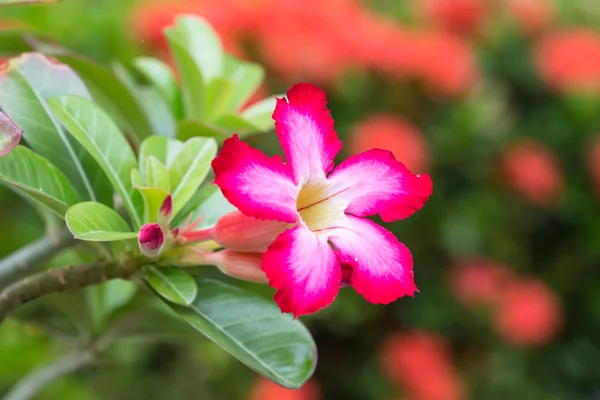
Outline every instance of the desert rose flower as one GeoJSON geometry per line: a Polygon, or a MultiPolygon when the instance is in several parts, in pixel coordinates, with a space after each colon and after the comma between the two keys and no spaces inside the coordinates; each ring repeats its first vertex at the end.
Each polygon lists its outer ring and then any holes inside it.
{"type": "Polygon", "coordinates": [[[294,85],[287,93],[287,98],[278,99],[273,118],[287,163],[279,157],[269,157],[241,142],[237,136],[226,140],[220,153],[212,163],[216,182],[227,199],[245,216],[271,224],[275,221],[290,225],[268,246],[261,264],[271,286],[276,289],[275,300],[283,312],[292,312],[295,316],[313,313],[330,304],[338,293],[342,280],[342,265],[353,270],[348,283],[369,302],[387,304],[404,295],[412,296],[417,289],[414,282],[412,254],[391,232],[364,218],[378,213],[386,223],[410,216],[424,205],[433,190],[429,175],[414,175],[388,151],[375,149],[350,157],[333,170],[333,160],[342,147],[334,128],[334,123],[326,106],[326,94],[316,86],[306,83],[294,85]]]}

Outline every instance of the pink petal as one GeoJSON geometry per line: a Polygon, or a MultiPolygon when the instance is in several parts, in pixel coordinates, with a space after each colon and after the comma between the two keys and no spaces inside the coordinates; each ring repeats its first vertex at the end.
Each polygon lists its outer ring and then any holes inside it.
{"type": "Polygon", "coordinates": [[[341,148],[341,143],[334,129],[334,122],[326,105],[326,94],[319,88],[309,83],[301,83],[293,86],[287,93],[287,99],[278,99],[273,116],[278,137],[283,149],[287,163],[291,166],[295,184],[304,184],[310,180],[311,176],[315,178],[322,177],[333,168],[333,160],[341,148]]]}
{"type": "Polygon", "coordinates": [[[282,233],[269,247],[263,258],[262,269],[266,274],[270,285],[277,290],[274,298],[282,312],[291,312],[296,317],[300,315],[311,314],[329,305],[334,299],[339,291],[341,278],[341,269],[333,250],[324,237],[318,237],[309,230],[299,225],[282,233]]]}
{"type": "Polygon", "coordinates": [[[219,155],[213,160],[212,165],[215,176],[215,182],[221,189],[227,200],[247,216],[259,219],[275,220],[292,223],[297,220],[296,201],[299,190],[293,183],[287,167],[280,157],[269,158],[259,151],[240,141],[236,135],[225,141],[219,155]]]}
{"type": "Polygon", "coordinates": [[[414,283],[413,264],[412,256],[408,248],[398,241],[392,233],[371,221],[365,219],[348,216],[345,226],[335,229],[329,239],[336,248],[338,259],[341,264],[352,265],[353,271],[350,282],[357,292],[362,295],[369,302],[377,304],[387,304],[405,295],[412,296],[417,289],[414,283]]]}
{"type": "Polygon", "coordinates": [[[361,217],[374,215],[378,213],[385,222],[390,222],[408,217],[423,207],[431,194],[433,185],[430,177],[426,174],[416,175],[409,171],[404,164],[396,160],[390,151],[378,149],[373,149],[348,158],[340,164],[328,177],[329,182],[333,185],[330,191],[348,199],[349,205],[345,211],[350,214],[361,217]]]}

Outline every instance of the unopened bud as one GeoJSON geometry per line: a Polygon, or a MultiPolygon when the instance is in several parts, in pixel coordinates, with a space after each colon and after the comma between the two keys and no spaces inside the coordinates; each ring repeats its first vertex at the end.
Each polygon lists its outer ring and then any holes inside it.
{"type": "Polygon", "coordinates": [[[170,225],[172,217],[173,207],[173,203],[172,196],[170,193],[164,200],[161,205],[158,213],[157,220],[163,229],[164,232],[170,232],[170,225]]]}
{"type": "Polygon", "coordinates": [[[1,112],[0,113],[0,157],[4,156],[14,149],[19,143],[22,135],[22,131],[16,126],[10,118],[1,112]]]}
{"type": "Polygon", "coordinates": [[[277,236],[287,229],[294,225],[277,221],[261,220],[246,216],[240,212],[236,211],[225,215],[219,219],[217,223],[212,229],[212,233],[213,239],[222,246],[232,250],[247,252],[264,252],[277,236]]]}
{"type": "Polygon", "coordinates": [[[223,251],[205,254],[204,258],[206,262],[215,265],[223,273],[234,278],[249,281],[260,283],[268,283],[268,280],[261,268],[262,254],[258,253],[240,252],[229,250],[223,250],[223,251]]]}
{"type": "Polygon", "coordinates": [[[146,256],[151,258],[155,258],[159,256],[165,243],[165,237],[164,232],[160,224],[156,223],[149,223],[142,226],[138,234],[138,240],[141,252],[146,256]]]}

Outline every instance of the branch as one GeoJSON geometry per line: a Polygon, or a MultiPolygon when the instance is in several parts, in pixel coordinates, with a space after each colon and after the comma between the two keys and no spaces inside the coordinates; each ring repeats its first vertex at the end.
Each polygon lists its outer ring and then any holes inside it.
{"type": "Polygon", "coordinates": [[[27,400],[32,398],[48,384],[61,377],[69,374],[86,365],[91,363],[94,359],[94,352],[90,349],[85,349],[66,356],[52,363],[40,367],[32,371],[22,379],[4,396],[3,400],[27,400]]]}
{"type": "Polygon", "coordinates": [[[48,294],[77,289],[101,283],[116,278],[126,278],[134,274],[138,268],[138,261],[130,259],[122,262],[116,260],[100,261],[84,265],[50,269],[28,277],[9,286],[0,293],[0,323],[14,310],[19,306],[48,294]]]}
{"type": "Polygon", "coordinates": [[[67,229],[63,229],[47,235],[31,243],[9,255],[0,261],[0,286],[8,285],[20,277],[25,276],[33,271],[47,261],[64,248],[75,243],[73,236],[67,229]]]}

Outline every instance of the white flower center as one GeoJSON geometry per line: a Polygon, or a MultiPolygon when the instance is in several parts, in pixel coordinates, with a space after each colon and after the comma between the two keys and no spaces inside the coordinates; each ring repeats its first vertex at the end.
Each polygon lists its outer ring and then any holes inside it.
{"type": "Polygon", "coordinates": [[[309,181],[300,191],[297,201],[297,209],[303,221],[307,226],[313,232],[338,226],[340,221],[345,218],[344,211],[349,203],[340,196],[336,196],[341,192],[334,192],[326,179],[315,181],[309,181]]]}

